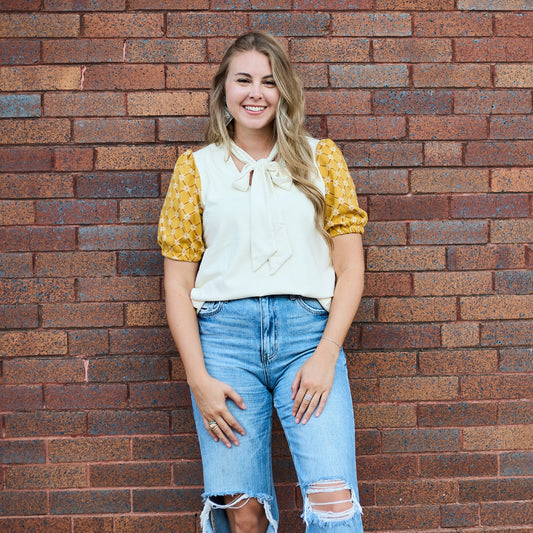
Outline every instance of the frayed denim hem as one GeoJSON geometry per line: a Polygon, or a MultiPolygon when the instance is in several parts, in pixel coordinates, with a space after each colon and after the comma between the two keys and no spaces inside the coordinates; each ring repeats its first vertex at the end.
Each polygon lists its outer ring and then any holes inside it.
{"type": "Polygon", "coordinates": [[[215,533],[215,528],[213,524],[214,520],[213,511],[216,510],[237,509],[244,506],[251,498],[256,499],[259,503],[263,505],[269,525],[268,533],[277,533],[278,529],[278,523],[274,518],[272,511],[272,507],[273,497],[265,494],[260,494],[254,495],[246,492],[242,493],[232,493],[210,494],[212,495],[202,494],[204,506],[200,516],[200,521],[202,533],[215,533]],[[228,496],[228,495],[241,494],[238,498],[228,504],[214,502],[212,498],[228,496]]]}

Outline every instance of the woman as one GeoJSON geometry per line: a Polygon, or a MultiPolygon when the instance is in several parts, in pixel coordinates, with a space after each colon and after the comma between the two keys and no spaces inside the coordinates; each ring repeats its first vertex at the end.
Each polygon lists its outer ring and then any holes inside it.
{"type": "Polygon", "coordinates": [[[342,343],[357,309],[363,288],[362,236],[367,214],[358,207],[355,190],[342,155],[332,141],[311,139],[304,134],[303,93],[284,49],[270,34],[255,32],[239,37],[227,51],[214,79],[206,146],[194,153],[189,150],[179,157],[161,214],[158,239],[165,257],[165,290],[169,325],[182,359],[191,391],[204,471],[205,503],[200,522],[204,532],[277,532],[279,515],[273,486],[270,451],[272,406],[276,408],[290,447],[303,496],[307,532],[362,532],[361,508],[357,499],[353,412],[342,343]]]}

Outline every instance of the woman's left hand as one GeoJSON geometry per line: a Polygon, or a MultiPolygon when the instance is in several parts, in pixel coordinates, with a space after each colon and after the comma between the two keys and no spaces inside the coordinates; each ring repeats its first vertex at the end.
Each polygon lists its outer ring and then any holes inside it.
{"type": "Polygon", "coordinates": [[[305,424],[315,411],[315,416],[319,416],[325,407],[327,399],[333,383],[335,372],[335,366],[337,359],[339,350],[334,347],[332,348],[325,343],[321,342],[318,346],[313,355],[305,362],[297,372],[291,387],[292,394],[291,398],[294,400],[292,414],[295,418],[295,422],[305,424]]]}

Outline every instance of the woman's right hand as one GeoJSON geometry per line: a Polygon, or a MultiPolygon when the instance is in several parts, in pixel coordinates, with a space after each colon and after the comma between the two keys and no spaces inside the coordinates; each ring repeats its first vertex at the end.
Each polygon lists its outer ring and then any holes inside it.
{"type": "Polygon", "coordinates": [[[229,410],[226,404],[226,400],[231,399],[240,409],[246,409],[244,402],[240,395],[229,385],[210,376],[206,376],[201,383],[190,385],[193,393],[196,404],[201,414],[205,427],[216,443],[220,440],[228,447],[231,447],[232,443],[237,446],[239,443],[235,431],[244,436],[245,431],[229,410]]]}

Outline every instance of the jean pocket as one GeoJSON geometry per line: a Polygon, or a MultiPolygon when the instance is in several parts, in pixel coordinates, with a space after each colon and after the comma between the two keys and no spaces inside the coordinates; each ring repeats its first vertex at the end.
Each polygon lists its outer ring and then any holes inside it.
{"type": "Polygon", "coordinates": [[[204,302],[202,306],[198,312],[198,317],[204,317],[213,316],[217,314],[221,311],[225,301],[208,301],[204,302]]]}
{"type": "Polygon", "coordinates": [[[310,313],[314,315],[328,315],[328,310],[324,309],[317,299],[313,298],[307,298],[299,296],[293,297],[297,303],[305,310],[310,313]]]}

